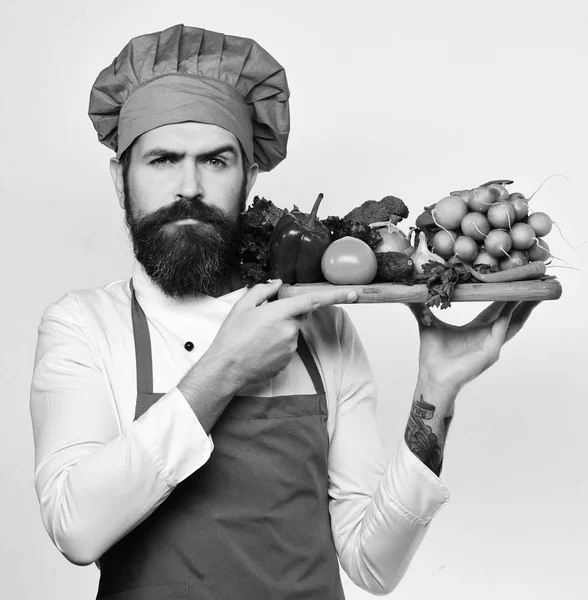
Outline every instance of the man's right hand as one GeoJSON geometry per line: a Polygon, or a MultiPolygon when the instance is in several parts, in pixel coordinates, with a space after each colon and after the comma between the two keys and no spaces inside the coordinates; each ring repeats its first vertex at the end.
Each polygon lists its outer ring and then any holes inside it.
{"type": "Polygon", "coordinates": [[[267,302],[276,294],[283,281],[276,280],[270,283],[256,285],[234,305],[209,348],[177,385],[198,418],[204,430],[208,434],[230,401],[241,388],[249,384],[269,379],[286,368],[296,351],[299,330],[310,313],[320,307],[333,304],[355,302],[358,294],[336,289],[267,302]]]}
{"type": "Polygon", "coordinates": [[[227,373],[239,388],[245,385],[269,379],[286,368],[296,351],[299,330],[309,314],[322,306],[356,302],[357,293],[336,289],[300,295],[271,302],[266,302],[276,294],[283,282],[278,279],[269,283],[256,285],[235,304],[219,331],[207,353],[211,357],[215,357],[227,366],[227,373]]]}

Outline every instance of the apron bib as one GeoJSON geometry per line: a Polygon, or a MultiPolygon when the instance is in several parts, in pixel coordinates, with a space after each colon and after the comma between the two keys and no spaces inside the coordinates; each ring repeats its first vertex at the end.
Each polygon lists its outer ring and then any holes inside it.
{"type": "MultiPolygon", "coordinates": [[[[214,449],[208,461],[174,489],[166,500],[146,519],[110,548],[100,559],[99,600],[345,600],[332,536],[328,504],[328,446],[326,397],[319,371],[303,336],[299,333],[297,350],[313,382],[316,393],[269,397],[235,396],[212,429],[214,449]]],[[[153,393],[151,346],[147,319],[136,298],[131,280],[133,325],[137,362],[137,398],[135,420],[164,394],[153,393]]]]}

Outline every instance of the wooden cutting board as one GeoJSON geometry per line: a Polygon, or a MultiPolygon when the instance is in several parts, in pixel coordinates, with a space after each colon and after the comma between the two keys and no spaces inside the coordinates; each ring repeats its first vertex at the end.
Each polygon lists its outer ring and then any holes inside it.
{"type": "MultiPolygon", "coordinates": [[[[556,300],[562,295],[562,287],[558,280],[554,278],[549,279],[502,283],[468,283],[456,285],[452,302],[478,302],[501,301],[534,300],[556,300]]],[[[413,286],[389,283],[377,283],[366,285],[335,285],[325,282],[309,284],[283,284],[278,291],[278,298],[284,298],[336,288],[357,292],[358,296],[356,303],[420,303],[427,301],[428,293],[426,285],[422,284],[413,286]]]]}

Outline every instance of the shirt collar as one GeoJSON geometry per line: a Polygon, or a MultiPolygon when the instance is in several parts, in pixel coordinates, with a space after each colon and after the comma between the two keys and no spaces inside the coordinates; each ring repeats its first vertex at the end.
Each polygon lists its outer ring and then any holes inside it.
{"type": "Polygon", "coordinates": [[[134,288],[137,296],[140,300],[155,304],[176,313],[185,314],[194,314],[196,311],[201,312],[216,308],[221,309],[230,310],[235,303],[246,294],[249,289],[245,286],[230,293],[217,298],[210,296],[205,296],[197,298],[175,299],[166,296],[163,292],[151,279],[146,273],[140,263],[135,259],[133,263],[132,275],[134,288]]]}

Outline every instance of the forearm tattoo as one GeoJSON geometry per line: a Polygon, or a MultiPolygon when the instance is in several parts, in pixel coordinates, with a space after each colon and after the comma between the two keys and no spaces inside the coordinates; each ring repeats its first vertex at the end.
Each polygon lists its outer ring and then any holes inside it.
{"type": "MultiPolygon", "coordinates": [[[[405,440],[410,450],[429,468],[439,477],[442,468],[443,458],[443,448],[431,427],[424,422],[432,420],[435,412],[435,406],[431,405],[425,401],[421,395],[419,400],[413,400],[409,418],[405,433],[405,440]]],[[[452,417],[447,417],[444,419],[445,435],[452,417]]]]}

